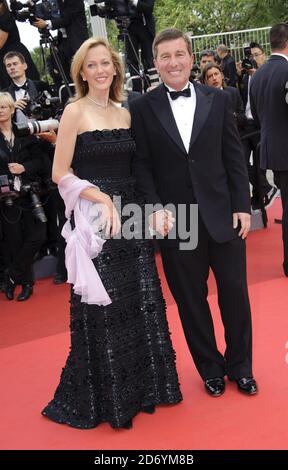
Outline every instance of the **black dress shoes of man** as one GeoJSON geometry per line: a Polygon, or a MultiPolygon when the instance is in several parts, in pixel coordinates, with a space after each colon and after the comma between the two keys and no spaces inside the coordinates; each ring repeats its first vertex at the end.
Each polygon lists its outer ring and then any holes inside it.
{"type": "Polygon", "coordinates": [[[248,395],[253,395],[257,394],[258,390],[257,384],[254,378],[252,377],[243,377],[233,381],[237,382],[236,383],[239,391],[248,395]]]}
{"type": "Polygon", "coordinates": [[[9,300],[13,300],[14,298],[14,293],[16,286],[16,284],[12,278],[8,275],[6,275],[5,282],[5,294],[7,299],[9,300]]]}
{"type": "Polygon", "coordinates": [[[211,378],[204,381],[205,390],[206,390],[208,394],[214,397],[218,397],[222,395],[224,393],[225,389],[225,382],[223,377],[217,377],[215,378],[211,378]]]}
{"type": "Polygon", "coordinates": [[[24,301],[28,300],[30,296],[31,296],[33,292],[33,288],[32,284],[24,284],[23,286],[22,284],[22,289],[20,293],[17,298],[17,301],[24,301]]]}

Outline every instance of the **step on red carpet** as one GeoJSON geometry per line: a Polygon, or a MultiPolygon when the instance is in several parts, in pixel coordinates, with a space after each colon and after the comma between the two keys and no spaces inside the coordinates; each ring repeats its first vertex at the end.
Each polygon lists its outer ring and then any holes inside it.
{"type": "MultiPolygon", "coordinates": [[[[288,410],[287,403],[288,381],[288,278],[284,277],[282,270],[282,251],[281,226],[274,224],[274,217],[281,217],[279,198],[268,212],[269,228],[250,233],[247,245],[248,274],[253,320],[253,336],[254,372],[261,390],[257,396],[249,397],[239,394],[234,383],[227,383],[227,389],[224,395],[216,399],[204,393],[203,384],[194,366],[186,345],[175,304],[166,284],[159,256],[157,260],[168,308],[168,317],[174,346],[177,356],[177,365],[184,399],[181,404],[170,407],[158,407],[154,415],[140,413],[134,420],[132,430],[113,430],[106,423],[89,430],[79,430],[56,424],[41,416],[40,411],[51,398],[56,386],[69,349],[69,289],[68,285],[54,286],[51,279],[37,281],[35,292],[29,301],[21,303],[8,301],[0,293],[0,360],[1,364],[0,413],[0,449],[156,449],[287,449],[288,435],[288,410]]],[[[215,283],[211,275],[209,282],[209,301],[213,311],[217,338],[220,348],[224,349],[223,334],[217,303],[215,283]]]]}

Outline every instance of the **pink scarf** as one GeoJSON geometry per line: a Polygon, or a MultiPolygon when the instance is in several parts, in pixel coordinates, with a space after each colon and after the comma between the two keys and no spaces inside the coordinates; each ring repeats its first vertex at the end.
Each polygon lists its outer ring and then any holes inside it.
{"type": "Polygon", "coordinates": [[[65,203],[66,208],[65,215],[68,220],[63,227],[62,234],[67,244],[65,252],[65,259],[68,276],[67,282],[73,284],[73,289],[76,294],[81,295],[81,301],[90,304],[107,305],[112,302],[107,292],[104,287],[95,267],[92,261],[101,251],[105,241],[92,231],[92,222],[95,216],[90,215],[91,208],[94,203],[80,197],[80,193],[87,188],[98,188],[86,180],[82,180],[69,172],[60,179],[58,186],[59,192],[65,203]],[[72,211],[74,211],[75,228],[72,231],[70,220],[72,211]]]}

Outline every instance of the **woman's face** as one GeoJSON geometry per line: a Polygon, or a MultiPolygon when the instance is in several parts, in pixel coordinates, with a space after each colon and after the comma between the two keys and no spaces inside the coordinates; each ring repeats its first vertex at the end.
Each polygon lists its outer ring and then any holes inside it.
{"type": "Polygon", "coordinates": [[[111,55],[109,51],[105,46],[101,45],[97,45],[89,50],[83,64],[81,75],[84,81],[87,81],[89,88],[94,90],[103,91],[109,89],[112,83],[113,79],[116,74],[116,70],[112,61],[111,55]]]}
{"type": "Polygon", "coordinates": [[[1,104],[0,102],[0,124],[2,123],[6,123],[7,121],[11,121],[12,116],[14,112],[12,108],[7,104],[3,103],[1,104]]]}
{"type": "Polygon", "coordinates": [[[221,88],[223,85],[223,74],[215,67],[213,67],[207,71],[206,75],[205,84],[209,86],[217,88],[221,88]]]}

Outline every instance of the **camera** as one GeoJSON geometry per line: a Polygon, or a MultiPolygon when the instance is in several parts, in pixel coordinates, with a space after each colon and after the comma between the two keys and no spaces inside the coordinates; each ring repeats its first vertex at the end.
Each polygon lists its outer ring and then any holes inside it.
{"type": "Polygon", "coordinates": [[[255,60],[252,58],[251,47],[249,46],[244,46],[244,58],[241,63],[241,68],[243,69],[244,73],[246,73],[250,70],[254,68],[255,69],[257,68],[257,64],[255,60]]]}
{"type": "Polygon", "coordinates": [[[43,121],[31,120],[27,122],[20,122],[15,124],[16,128],[16,132],[19,137],[24,137],[30,135],[36,134],[36,135],[40,133],[47,132],[52,129],[53,130],[54,130],[58,129],[59,125],[59,121],[56,119],[49,119],[43,121]]]}
{"type": "Polygon", "coordinates": [[[94,0],[94,5],[90,5],[91,16],[98,16],[109,19],[114,19],[118,17],[124,16],[129,17],[133,15],[135,11],[135,7],[127,0],[108,0],[104,2],[100,0],[94,0]]]}
{"type": "Polygon", "coordinates": [[[59,113],[60,98],[52,96],[47,90],[42,91],[34,100],[31,100],[29,94],[26,92],[23,98],[27,101],[27,105],[25,108],[24,112],[26,116],[39,120],[45,120],[58,115],[59,113]]]}
{"type": "Polygon", "coordinates": [[[31,182],[30,184],[20,185],[20,191],[15,191],[14,186],[14,179],[10,178],[6,175],[0,175],[0,202],[3,201],[6,206],[13,206],[15,199],[18,199],[22,196],[28,195],[30,198],[34,217],[42,222],[47,222],[47,220],[42,204],[38,195],[40,192],[40,186],[38,182],[31,182]]]}
{"type": "Polygon", "coordinates": [[[10,0],[10,6],[11,10],[16,20],[22,22],[28,20],[31,24],[36,21],[36,18],[40,18],[45,20],[49,20],[59,18],[60,14],[57,0],[34,0],[30,3],[24,3],[14,0],[10,0]]]}

